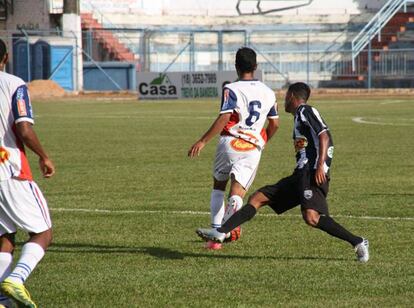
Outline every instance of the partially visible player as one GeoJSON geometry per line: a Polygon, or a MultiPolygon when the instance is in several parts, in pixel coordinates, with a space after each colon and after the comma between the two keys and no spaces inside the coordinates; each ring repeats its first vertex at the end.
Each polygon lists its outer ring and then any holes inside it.
{"type": "MultiPolygon", "coordinates": [[[[217,147],[213,173],[213,187],[210,204],[211,214],[211,228],[219,228],[223,222],[242,206],[244,197],[255,177],[262,151],[266,142],[274,135],[279,125],[275,93],[264,84],[254,78],[254,73],[257,68],[256,55],[255,51],[244,46],[237,51],[235,65],[239,79],[235,82],[224,85],[220,113],[208,131],[188,150],[188,156],[192,158],[198,156],[206,144],[216,135],[220,133],[221,136],[217,147]],[[224,195],[229,178],[231,182],[227,208],[224,207],[224,195]],[[268,124],[266,130],[262,129],[268,119],[268,124]]],[[[222,245],[209,241],[206,247],[212,249],[220,249],[222,245]]],[[[237,239],[238,235],[233,239],[237,239]]]]}
{"type": "Polygon", "coordinates": [[[55,168],[39,141],[32,127],[34,123],[33,112],[27,88],[24,81],[17,77],[3,72],[8,59],[8,55],[5,43],[0,40],[0,282],[0,289],[1,293],[0,304],[11,307],[7,300],[6,296],[11,299],[20,307],[37,307],[25,287],[24,283],[43,256],[52,239],[52,225],[46,201],[37,185],[33,180],[31,172],[25,152],[24,145],[33,151],[39,158],[40,169],[44,177],[48,178],[54,175],[55,168]],[[20,257],[12,270],[13,253],[15,246],[15,234],[18,227],[29,234],[29,240],[23,245],[20,257]]]}
{"type": "Polygon", "coordinates": [[[281,214],[295,207],[300,204],[303,218],[306,223],[350,244],[354,247],[359,262],[367,262],[369,258],[369,244],[368,240],[353,234],[339,224],[330,216],[326,199],[329,189],[330,176],[329,172],[333,156],[334,147],[331,135],[328,127],[316,108],[307,104],[311,92],[309,86],[304,83],[298,82],[290,86],[285,96],[285,111],[292,114],[294,118],[293,138],[297,164],[292,175],[282,179],[275,184],[262,187],[249,198],[248,204],[228,219],[222,227],[217,229],[197,229],[198,234],[206,239],[223,242],[227,233],[254,217],[258,209],[265,205],[269,205],[277,214],[281,214]]]}

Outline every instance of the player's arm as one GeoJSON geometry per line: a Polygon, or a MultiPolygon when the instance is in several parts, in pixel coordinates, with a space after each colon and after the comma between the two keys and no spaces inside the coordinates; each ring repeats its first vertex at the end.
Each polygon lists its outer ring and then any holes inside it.
{"type": "Polygon", "coordinates": [[[201,151],[208,142],[216,135],[221,132],[229,121],[233,112],[237,106],[237,97],[235,93],[228,87],[224,87],[223,92],[220,111],[220,114],[211,126],[203,136],[194,144],[192,146],[188,152],[188,156],[192,158],[199,155],[201,151]]]}
{"type": "Polygon", "coordinates": [[[268,124],[266,128],[267,143],[271,138],[275,134],[279,127],[279,119],[277,118],[269,118],[268,120],[268,124]]]}
{"type": "Polygon", "coordinates": [[[23,85],[17,88],[12,98],[12,111],[14,118],[14,122],[16,126],[16,133],[21,142],[34,152],[39,158],[39,163],[41,171],[44,177],[51,177],[55,172],[55,168],[51,160],[49,159],[47,154],[41,145],[39,140],[33,128],[34,118],[30,99],[26,85],[23,85]]]}
{"type": "Polygon", "coordinates": [[[275,134],[279,127],[279,118],[277,104],[276,102],[275,104],[270,110],[267,117],[268,119],[268,124],[266,128],[267,143],[271,138],[275,134]]]}
{"type": "Polygon", "coordinates": [[[327,158],[327,153],[329,141],[329,137],[327,132],[326,130],[321,133],[320,133],[318,137],[319,139],[319,154],[315,176],[316,184],[320,185],[326,182],[326,176],[324,168],[324,164],[327,158]]]}
{"type": "Polygon", "coordinates": [[[192,146],[188,152],[188,156],[192,158],[192,157],[199,156],[199,155],[201,151],[208,142],[216,135],[222,131],[225,126],[229,121],[231,116],[231,113],[222,113],[224,114],[220,114],[211,126],[203,136],[194,144],[192,146]]]}
{"type": "Polygon", "coordinates": [[[44,177],[48,178],[54,175],[55,169],[53,162],[49,158],[47,154],[43,148],[33,128],[31,122],[23,121],[16,124],[16,131],[19,138],[23,143],[39,157],[39,163],[41,171],[44,177]]]}
{"type": "Polygon", "coordinates": [[[319,150],[315,176],[315,180],[318,185],[324,184],[327,180],[324,168],[324,164],[327,158],[327,152],[329,141],[328,128],[322,119],[318,111],[313,107],[309,107],[302,110],[301,118],[305,119],[305,125],[307,125],[318,135],[319,143],[319,150]]]}

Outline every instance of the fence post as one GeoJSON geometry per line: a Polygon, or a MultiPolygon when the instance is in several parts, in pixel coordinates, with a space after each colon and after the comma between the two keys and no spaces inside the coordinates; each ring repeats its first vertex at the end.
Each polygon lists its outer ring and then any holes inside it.
{"type": "Polygon", "coordinates": [[[223,32],[220,30],[218,33],[218,69],[219,71],[223,71],[223,32]]]}
{"type": "Polygon", "coordinates": [[[192,31],[190,34],[190,68],[190,72],[193,72],[195,69],[195,53],[194,38],[194,34],[192,31]]]}
{"type": "Polygon", "coordinates": [[[87,31],[87,50],[88,54],[93,55],[93,43],[92,36],[93,38],[92,32],[93,31],[89,28],[87,31]]]}
{"type": "Polygon", "coordinates": [[[371,89],[372,85],[372,51],[371,40],[368,45],[368,82],[367,86],[369,90],[371,89]]]}
{"type": "Polygon", "coordinates": [[[30,47],[29,36],[27,32],[23,29],[23,28],[19,30],[23,33],[24,37],[25,35],[27,46],[26,44],[27,56],[27,74],[28,74],[27,78],[28,80],[26,81],[30,82],[31,80],[31,60],[30,47]]]}

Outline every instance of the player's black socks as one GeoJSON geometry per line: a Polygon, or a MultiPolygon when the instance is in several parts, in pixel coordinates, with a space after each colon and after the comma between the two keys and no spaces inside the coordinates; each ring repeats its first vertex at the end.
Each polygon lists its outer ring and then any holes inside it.
{"type": "Polygon", "coordinates": [[[325,216],[321,215],[319,219],[319,221],[317,227],[318,228],[324,231],[333,236],[348,242],[352,245],[355,246],[362,242],[363,240],[362,238],[354,235],[348,231],[329,216],[325,216]]]}
{"type": "Polygon", "coordinates": [[[249,220],[255,216],[256,212],[256,208],[249,204],[247,204],[229,218],[221,227],[217,229],[217,231],[223,233],[227,233],[231,231],[245,222],[249,220]]]}

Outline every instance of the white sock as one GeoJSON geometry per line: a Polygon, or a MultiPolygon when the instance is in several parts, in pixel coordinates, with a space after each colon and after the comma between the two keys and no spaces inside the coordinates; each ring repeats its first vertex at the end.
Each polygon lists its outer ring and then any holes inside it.
{"type": "Polygon", "coordinates": [[[43,249],[38,243],[28,242],[23,246],[20,258],[17,263],[13,271],[8,277],[11,280],[17,283],[24,283],[34,269],[38,263],[43,257],[45,253],[43,249]]]}
{"type": "MultiPolygon", "coordinates": [[[[12,260],[13,262],[13,257],[11,253],[0,252],[0,281],[2,281],[10,274],[11,270],[12,260]]],[[[0,293],[0,302],[1,304],[6,303],[9,301],[8,297],[0,293]]]]}
{"type": "Polygon", "coordinates": [[[221,223],[224,215],[224,191],[213,189],[211,193],[210,205],[211,221],[211,227],[213,228],[217,228],[221,227],[221,223]]]}
{"type": "Polygon", "coordinates": [[[223,225],[236,211],[240,210],[243,205],[243,200],[240,196],[236,195],[232,195],[228,200],[228,204],[226,207],[225,212],[222,223],[223,225]]]}

